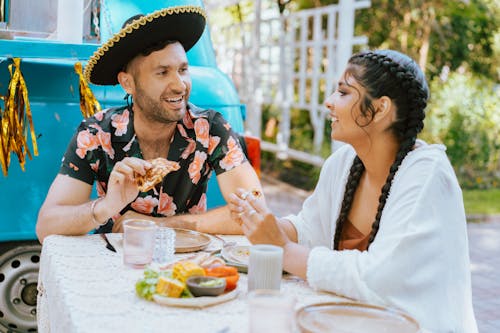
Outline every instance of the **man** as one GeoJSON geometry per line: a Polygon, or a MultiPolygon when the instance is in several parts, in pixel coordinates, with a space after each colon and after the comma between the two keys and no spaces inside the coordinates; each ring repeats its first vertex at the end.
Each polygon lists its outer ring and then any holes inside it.
{"type": "Polygon", "coordinates": [[[241,227],[232,219],[226,206],[206,211],[206,187],[211,171],[215,170],[220,189],[225,199],[239,187],[262,190],[257,175],[244,155],[236,135],[220,114],[212,110],[202,110],[188,102],[191,84],[186,53],[200,37],[205,27],[205,14],[201,8],[186,6],[164,9],[146,16],[137,16],[118,33],[93,54],[85,70],[85,75],[90,82],[97,84],[120,84],[127,94],[132,97],[133,103],[125,107],[108,109],[82,121],[65,154],[60,171],[51,186],[39,213],[36,230],[40,241],[50,234],[81,235],[97,228],[101,231],[122,231],[122,220],[132,217],[147,217],[157,222],[164,221],[170,226],[214,233],[241,233],[241,227]],[[181,169],[169,173],[158,186],[146,192],[139,192],[136,175],[144,175],[151,165],[148,160],[163,157],[179,163],[181,169]],[[89,202],[93,184],[97,182],[98,199],[89,202]]]}

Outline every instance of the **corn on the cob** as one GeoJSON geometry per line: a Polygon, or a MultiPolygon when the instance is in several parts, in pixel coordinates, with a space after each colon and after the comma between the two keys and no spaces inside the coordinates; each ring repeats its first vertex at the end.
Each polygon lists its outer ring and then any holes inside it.
{"type": "Polygon", "coordinates": [[[176,263],[173,268],[173,277],[178,280],[184,283],[185,283],[188,278],[192,276],[202,276],[206,275],[204,269],[200,266],[192,262],[188,261],[183,261],[176,263]]]}
{"type": "Polygon", "coordinates": [[[156,288],[156,292],[164,296],[170,297],[179,298],[185,287],[186,287],[184,283],[175,279],[173,279],[166,277],[160,276],[157,283],[156,288]]]}

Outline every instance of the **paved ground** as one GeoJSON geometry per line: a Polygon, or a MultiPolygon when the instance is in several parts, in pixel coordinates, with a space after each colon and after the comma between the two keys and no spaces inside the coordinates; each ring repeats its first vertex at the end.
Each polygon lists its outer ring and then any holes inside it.
{"type": "MultiPolygon", "coordinates": [[[[476,319],[480,333],[496,333],[500,332],[500,217],[489,218],[487,222],[476,222],[468,224],[468,231],[471,265],[473,302],[476,319]]],[[[264,176],[263,181],[264,190],[270,209],[278,215],[283,216],[292,213],[296,213],[300,210],[302,202],[309,193],[286,184],[264,176]]]]}

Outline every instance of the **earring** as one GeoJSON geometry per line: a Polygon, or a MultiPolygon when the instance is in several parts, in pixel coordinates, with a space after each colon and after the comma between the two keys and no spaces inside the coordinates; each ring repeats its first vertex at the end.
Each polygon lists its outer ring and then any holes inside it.
{"type": "Polygon", "coordinates": [[[124,95],[124,100],[125,100],[127,104],[127,108],[131,109],[133,105],[133,101],[131,95],[128,93],[126,93],[125,97],[124,95]]]}

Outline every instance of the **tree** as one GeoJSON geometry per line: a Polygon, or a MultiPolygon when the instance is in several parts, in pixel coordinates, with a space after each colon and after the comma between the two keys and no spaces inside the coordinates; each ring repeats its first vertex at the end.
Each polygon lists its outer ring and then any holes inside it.
{"type": "MultiPolygon", "coordinates": [[[[454,70],[465,65],[474,73],[483,75],[500,82],[499,64],[500,51],[494,47],[500,33],[500,0],[456,0],[452,1],[442,0],[372,0],[370,9],[358,11],[356,19],[356,34],[369,36],[369,48],[389,48],[399,50],[412,56],[426,72],[430,79],[440,74],[444,67],[454,70]]],[[[300,8],[315,7],[339,2],[334,0],[297,0],[300,8]]]]}

